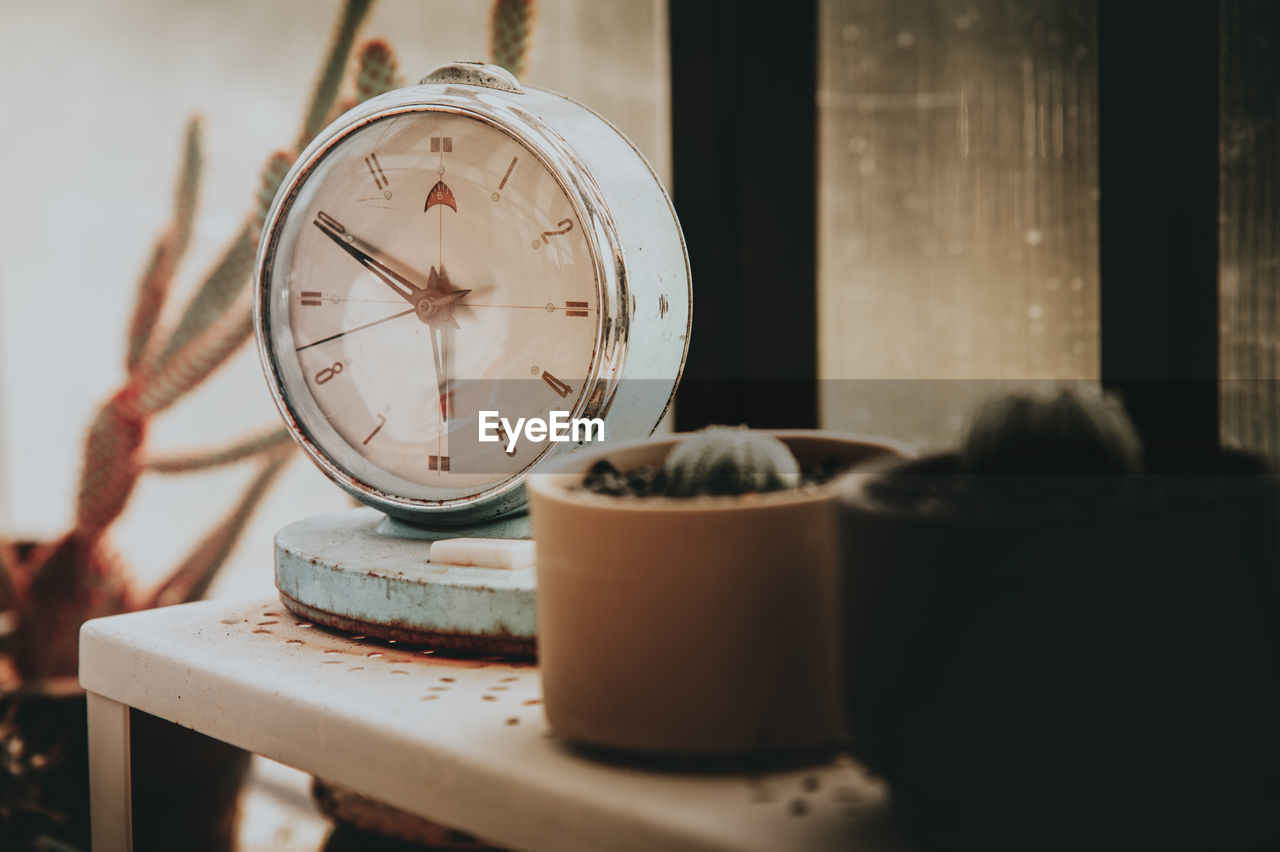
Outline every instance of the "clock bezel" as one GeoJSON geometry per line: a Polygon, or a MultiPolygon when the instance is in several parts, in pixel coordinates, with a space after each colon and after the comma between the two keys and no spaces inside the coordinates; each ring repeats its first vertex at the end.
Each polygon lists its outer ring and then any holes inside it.
{"type": "Polygon", "coordinates": [[[367,462],[368,467],[380,472],[373,483],[336,457],[326,446],[347,447],[351,459],[365,458],[332,427],[298,371],[283,366],[275,344],[273,300],[282,290],[272,285],[280,240],[299,192],[320,166],[343,143],[378,122],[413,113],[446,113],[480,121],[510,137],[539,160],[560,186],[584,232],[594,268],[599,306],[593,356],[583,388],[570,411],[573,417],[607,417],[620,383],[628,339],[628,291],[622,241],[598,184],[571,145],[541,118],[519,107],[522,91],[506,92],[465,85],[419,85],[374,98],[343,115],[307,147],[286,176],[267,216],[255,270],[255,324],[260,358],[272,397],[294,438],[326,476],[357,499],[392,516],[413,522],[445,526],[477,523],[511,514],[525,505],[523,480],[534,468],[574,445],[552,443],[515,476],[454,498],[435,500],[404,496],[387,487],[402,479],[367,462]]]}

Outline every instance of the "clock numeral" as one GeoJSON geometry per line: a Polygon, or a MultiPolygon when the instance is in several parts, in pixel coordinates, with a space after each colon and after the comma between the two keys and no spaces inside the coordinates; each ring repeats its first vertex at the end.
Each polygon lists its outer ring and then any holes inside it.
{"type": "Polygon", "coordinates": [[[572,392],[573,388],[545,370],[541,374],[542,379],[561,397],[565,398],[572,392]]]}
{"type": "Polygon", "coordinates": [[[451,136],[433,136],[430,141],[430,148],[431,152],[436,152],[451,153],[453,149],[453,141],[451,136]]]}
{"type": "Polygon", "coordinates": [[[372,176],[376,186],[380,191],[389,185],[389,180],[386,178],[375,153],[363,158],[372,176]]]}
{"type": "Polygon", "coordinates": [[[317,212],[316,224],[339,234],[345,234],[346,230],[344,226],[330,215],[323,211],[317,212]]]}
{"type": "Polygon", "coordinates": [[[573,224],[572,220],[566,218],[557,223],[557,230],[550,230],[540,233],[541,241],[537,240],[533,240],[533,247],[538,248],[539,246],[548,242],[549,237],[567,234],[572,230],[573,224]]]}
{"type": "Polygon", "coordinates": [[[317,384],[325,384],[343,371],[343,362],[334,362],[332,366],[322,369],[315,375],[314,379],[317,384]]]}
{"type": "Polygon", "coordinates": [[[428,466],[430,470],[445,472],[450,471],[450,457],[446,455],[429,455],[428,460],[428,466]]]}
{"type": "Polygon", "coordinates": [[[565,315],[571,317],[586,317],[589,315],[588,308],[588,303],[583,301],[566,301],[566,306],[565,315]]]}
{"type": "Polygon", "coordinates": [[[301,291],[301,304],[305,306],[318,306],[322,305],[322,293],[319,291],[301,291]]]}
{"type": "Polygon", "coordinates": [[[503,189],[518,161],[518,157],[513,157],[498,186],[499,190],[503,189]]]}
{"type": "Polygon", "coordinates": [[[374,438],[385,424],[387,419],[381,414],[377,414],[379,423],[363,441],[361,445],[368,445],[370,441],[374,438]]]}

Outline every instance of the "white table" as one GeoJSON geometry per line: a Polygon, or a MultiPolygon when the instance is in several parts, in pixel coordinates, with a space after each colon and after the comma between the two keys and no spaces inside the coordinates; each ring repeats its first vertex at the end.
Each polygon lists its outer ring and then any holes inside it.
{"type": "Polygon", "coordinates": [[[540,704],[540,680],[536,666],[441,657],[429,652],[343,637],[299,621],[276,602],[209,601],[90,621],[81,632],[80,682],[88,692],[93,839],[96,852],[131,848],[130,762],[128,708],[133,707],[343,785],[403,809],[518,850],[557,852],[624,850],[664,852],[809,852],[884,852],[901,849],[886,813],[883,791],[846,758],[820,767],[744,775],[658,772],[598,762],[569,749],[550,734],[540,704]]]}

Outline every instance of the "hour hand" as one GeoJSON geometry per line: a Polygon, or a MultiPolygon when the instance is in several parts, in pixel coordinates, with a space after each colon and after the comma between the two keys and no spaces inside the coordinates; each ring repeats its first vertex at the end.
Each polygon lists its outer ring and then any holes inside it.
{"type": "Polygon", "coordinates": [[[316,227],[375,276],[386,284],[408,303],[417,305],[423,291],[402,274],[396,271],[374,255],[382,253],[363,240],[348,233],[343,225],[327,213],[320,211],[314,221],[316,227]]]}

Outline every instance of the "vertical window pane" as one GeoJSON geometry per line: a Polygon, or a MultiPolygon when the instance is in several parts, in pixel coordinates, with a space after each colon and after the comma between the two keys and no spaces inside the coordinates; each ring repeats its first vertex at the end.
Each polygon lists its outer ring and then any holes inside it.
{"type": "Polygon", "coordinates": [[[826,0],[821,4],[819,92],[819,353],[822,421],[826,427],[890,433],[927,446],[950,442],[974,399],[994,389],[986,380],[1097,379],[1099,371],[1097,225],[1096,3],[991,0],[902,3],[891,0],[826,0]]]}
{"type": "Polygon", "coordinates": [[[1277,395],[1277,374],[1280,367],[1280,308],[1277,304],[1277,290],[1280,286],[1280,235],[1277,231],[1277,210],[1280,206],[1280,103],[1275,92],[1276,60],[1274,56],[1276,4],[1273,0],[1226,0],[1221,4],[1220,293],[1222,398],[1222,435],[1225,443],[1265,452],[1273,458],[1280,458],[1280,399],[1277,395]]]}

